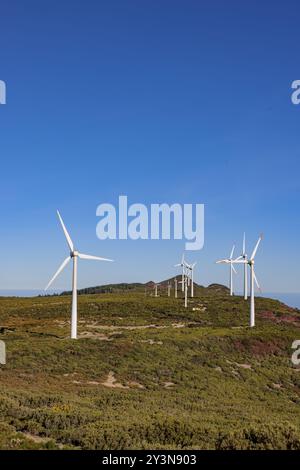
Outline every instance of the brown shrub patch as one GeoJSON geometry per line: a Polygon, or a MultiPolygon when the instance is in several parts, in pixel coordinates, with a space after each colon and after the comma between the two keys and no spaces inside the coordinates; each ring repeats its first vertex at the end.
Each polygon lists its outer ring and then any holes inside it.
{"type": "Polygon", "coordinates": [[[300,327],[300,316],[286,314],[282,314],[276,315],[274,312],[270,311],[263,311],[259,314],[262,318],[270,320],[276,323],[281,323],[292,324],[292,325],[300,327]]]}
{"type": "Polygon", "coordinates": [[[242,352],[247,352],[254,356],[263,356],[277,354],[281,352],[285,345],[280,341],[276,340],[272,341],[263,341],[255,339],[250,339],[244,340],[245,341],[238,340],[234,340],[233,343],[236,350],[242,352]]]}

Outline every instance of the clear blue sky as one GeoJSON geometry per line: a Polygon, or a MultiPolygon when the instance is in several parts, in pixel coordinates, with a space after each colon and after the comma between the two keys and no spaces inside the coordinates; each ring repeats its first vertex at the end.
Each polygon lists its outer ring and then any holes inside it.
{"type": "MultiPolygon", "coordinates": [[[[96,206],[103,202],[115,202],[119,194],[127,194],[131,202],[204,203],[206,214],[204,250],[187,256],[199,262],[195,280],[201,283],[227,282],[227,267],[214,265],[215,260],[229,254],[233,242],[241,245],[243,230],[247,232],[249,252],[261,230],[266,235],[257,255],[257,274],[265,291],[300,292],[300,191],[300,107],[291,104],[291,82],[300,78],[298,45],[300,41],[299,2],[186,0],[136,1],[125,0],[95,1],[2,0],[0,7],[0,79],[7,83],[7,104],[0,107],[0,151],[1,161],[0,184],[0,289],[42,289],[67,253],[66,245],[54,211],[59,208],[77,245],[81,250],[116,259],[115,264],[80,262],[79,286],[86,286],[109,282],[158,280],[177,273],[172,266],[181,256],[183,243],[176,241],[99,241],[96,237],[96,206]]],[[[71,280],[69,270],[56,282],[55,287],[69,288],[71,280]]]]}

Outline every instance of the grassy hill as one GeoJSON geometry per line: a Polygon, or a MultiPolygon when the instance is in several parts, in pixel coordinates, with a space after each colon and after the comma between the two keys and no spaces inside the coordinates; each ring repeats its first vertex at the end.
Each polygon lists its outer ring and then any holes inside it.
{"type": "Polygon", "coordinates": [[[249,304],[238,297],[231,298],[219,285],[208,288],[199,288],[202,294],[190,301],[188,309],[184,309],[182,299],[168,298],[164,292],[158,298],[133,290],[107,294],[81,295],[79,299],[79,341],[70,341],[70,296],[30,298],[0,298],[0,339],[7,343],[7,364],[0,367],[0,449],[36,448],[83,449],[233,449],[300,448],[300,369],[291,364],[291,343],[300,337],[300,312],[271,299],[257,298],[257,328],[248,329],[249,304]]]}
{"type": "MultiPolygon", "coordinates": [[[[150,296],[153,291],[155,286],[154,281],[149,281],[146,283],[129,283],[109,284],[91,287],[84,288],[78,290],[78,294],[81,295],[99,294],[108,293],[118,293],[131,291],[132,292],[143,292],[150,296]]],[[[215,293],[229,293],[229,289],[223,285],[217,284],[213,284],[205,288],[201,286],[194,282],[194,291],[195,295],[200,295],[212,291],[215,293]]],[[[169,283],[171,286],[174,290],[174,282],[176,278],[179,283],[181,280],[181,275],[178,275],[166,280],[164,280],[159,282],[158,289],[158,295],[166,295],[167,290],[169,283]]],[[[60,294],[63,296],[72,294],[72,291],[65,291],[60,294]]],[[[178,292],[181,286],[178,283],[178,292]]]]}

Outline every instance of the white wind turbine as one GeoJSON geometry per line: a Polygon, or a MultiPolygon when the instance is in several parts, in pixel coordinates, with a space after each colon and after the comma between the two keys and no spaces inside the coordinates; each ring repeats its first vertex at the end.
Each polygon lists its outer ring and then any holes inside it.
{"type": "Polygon", "coordinates": [[[237,273],[233,265],[233,264],[235,260],[233,260],[233,255],[235,247],[235,245],[233,245],[230,256],[228,259],[224,259],[216,261],[217,264],[230,264],[230,294],[232,297],[233,293],[233,271],[235,274],[237,273]]]}
{"type": "Polygon", "coordinates": [[[63,262],[59,268],[46,287],[45,290],[47,290],[57,277],[63,270],[72,259],[73,261],[73,266],[72,289],[72,306],[71,329],[71,339],[77,339],[77,262],[78,258],[83,259],[105,261],[114,261],[109,259],[90,255],[82,254],[76,250],[69,234],[60,215],[59,211],[56,211],[60,222],[67,241],[68,246],[70,250],[70,254],[63,262]]]}
{"type": "Polygon", "coordinates": [[[250,327],[254,327],[255,325],[255,283],[257,286],[259,290],[260,288],[254,269],[255,257],[259,245],[263,237],[262,233],[258,239],[250,258],[248,259],[242,259],[243,257],[241,256],[237,258],[237,259],[232,262],[236,263],[240,263],[250,267],[250,327]]]}
{"type": "Polygon", "coordinates": [[[181,263],[175,265],[174,267],[182,267],[182,279],[180,283],[182,284],[182,292],[184,292],[184,284],[186,273],[186,264],[184,258],[184,254],[183,252],[181,263]]]}
{"type": "Polygon", "coordinates": [[[185,262],[186,267],[187,271],[188,278],[190,279],[190,283],[188,283],[188,287],[190,284],[191,288],[191,296],[193,299],[194,295],[194,269],[197,263],[198,262],[195,262],[192,264],[191,265],[185,262]]]}

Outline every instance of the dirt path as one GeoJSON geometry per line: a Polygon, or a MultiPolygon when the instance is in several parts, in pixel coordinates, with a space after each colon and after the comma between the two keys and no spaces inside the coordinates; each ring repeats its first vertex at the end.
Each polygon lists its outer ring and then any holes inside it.
{"type": "Polygon", "coordinates": [[[181,322],[172,323],[171,325],[161,325],[151,324],[134,326],[132,325],[117,326],[113,325],[103,325],[99,324],[95,323],[91,323],[86,325],[87,328],[101,329],[106,330],[113,330],[111,331],[120,330],[135,330],[156,329],[177,328],[183,328],[188,326],[192,324],[198,324],[195,322],[189,322],[185,323],[181,322]]]}

